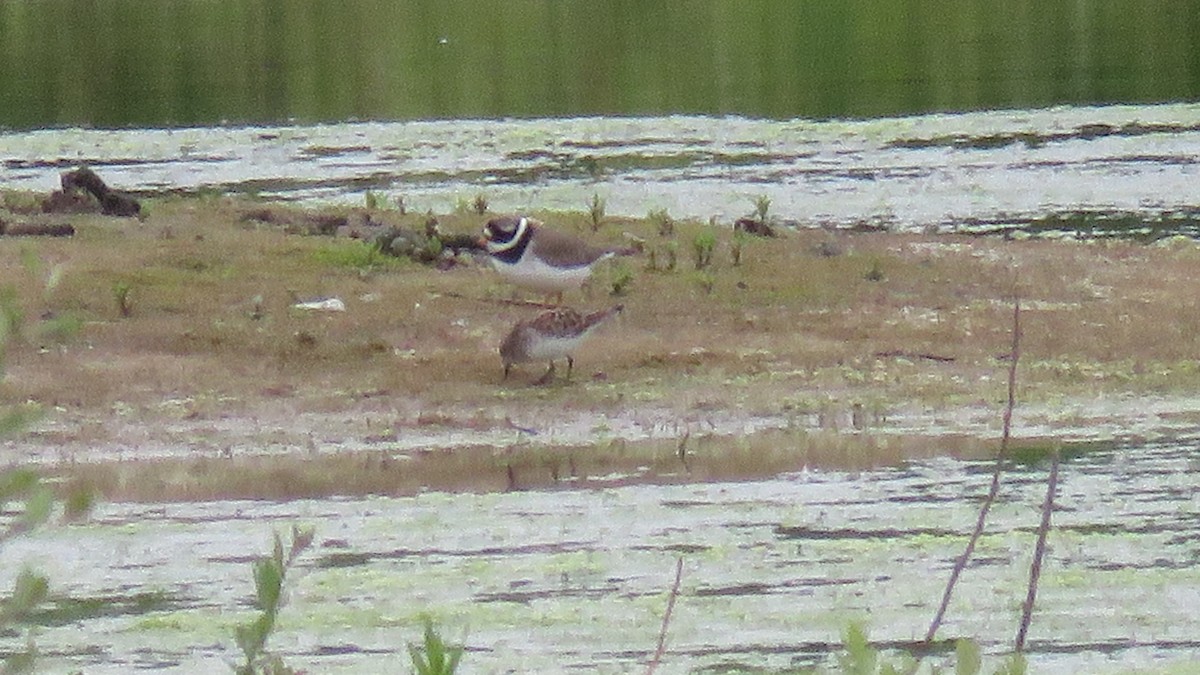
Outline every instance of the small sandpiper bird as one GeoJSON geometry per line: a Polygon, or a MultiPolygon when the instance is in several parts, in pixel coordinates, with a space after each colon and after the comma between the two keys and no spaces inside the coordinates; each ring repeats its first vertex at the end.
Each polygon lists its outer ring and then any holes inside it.
{"type": "Polygon", "coordinates": [[[552,380],[555,372],[554,360],[565,357],[568,364],[567,379],[573,368],[573,353],[600,325],[623,310],[623,305],[616,305],[610,308],[582,315],[573,309],[564,307],[547,310],[531,319],[519,321],[512,329],[499,348],[504,368],[504,376],[506,380],[513,364],[539,360],[549,360],[549,370],[534,384],[546,384],[552,380]]]}
{"type": "Polygon", "coordinates": [[[580,287],[590,276],[596,263],[616,255],[630,255],[636,252],[632,249],[608,248],[593,246],[573,236],[547,228],[540,221],[524,216],[504,216],[491,219],[483,229],[484,244],[494,267],[504,279],[514,284],[556,297],[556,304],[561,304],[563,292],[580,287]]]}

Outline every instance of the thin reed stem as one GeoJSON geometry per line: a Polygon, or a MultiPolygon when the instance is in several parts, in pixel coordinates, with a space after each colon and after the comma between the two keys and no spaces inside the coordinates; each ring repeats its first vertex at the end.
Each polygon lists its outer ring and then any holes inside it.
{"type": "Polygon", "coordinates": [[[657,668],[665,652],[666,644],[666,638],[673,610],[679,591],[683,568],[683,557],[678,557],[677,562],[675,576],[662,622],[656,650],[646,672],[647,675],[653,675],[657,668]]]}
{"type": "Polygon", "coordinates": [[[943,620],[952,596],[955,585],[971,556],[984,527],[986,519],[998,493],[1002,471],[1007,459],[1013,412],[1015,405],[1016,375],[1020,352],[1020,300],[1018,296],[1014,300],[1012,338],[1009,362],[1007,402],[1003,415],[1003,427],[1000,447],[996,460],[989,491],[981,507],[975,527],[963,552],[956,561],[950,577],[947,583],[939,608],[925,636],[925,642],[932,642],[943,620]]]}
{"type": "Polygon", "coordinates": [[[1060,451],[1057,447],[1053,450],[1047,485],[1047,490],[1042,509],[1042,516],[1033,559],[1031,564],[1027,595],[1022,608],[1022,616],[1015,642],[1015,650],[1018,654],[1023,652],[1035,602],[1045,550],[1046,541],[1051,524],[1051,520],[1057,486],[1058,473],[1060,461],[1060,451]]]}

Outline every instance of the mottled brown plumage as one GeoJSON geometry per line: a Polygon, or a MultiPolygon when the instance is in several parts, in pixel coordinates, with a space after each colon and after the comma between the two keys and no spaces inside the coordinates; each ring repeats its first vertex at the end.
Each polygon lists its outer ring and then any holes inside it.
{"type": "Polygon", "coordinates": [[[536,383],[550,382],[554,373],[554,360],[566,357],[568,364],[567,378],[573,369],[573,353],[596,328],[623,310],[622,304],[607,309],[582,315],[573,309],[564,307],[544,311],[534,318],[517,322],[499,348],[506,379],[513,364],[545,359],[549,362],[549,369],[536,383]]]}

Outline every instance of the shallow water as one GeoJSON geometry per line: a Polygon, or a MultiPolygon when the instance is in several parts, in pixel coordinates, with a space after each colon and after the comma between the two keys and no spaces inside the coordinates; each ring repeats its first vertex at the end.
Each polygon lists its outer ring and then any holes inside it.
{"type": "Polygon", "coordinates": [[[929,115],[857,121],[770,120],[735,117],[623,117],[519,120],[476,120],[148,130],[61,129],[0,134],[0,187],[48,191],[57,187],[60,170],[87,162],[114,186],[144,193],[163,191],[245,193],[303,202],[364,204],[367,190],[404,203],[409,210],[442,212],[465,207],[483,194],[493,211],[541,209],[585,210],[595,194],[604,199],[609,215],[645,216],[650,210],[665,209],[673,216],[727,222],[752,211],[755,197],[768,196],[772,216],[797,225],[874,226],[902,229],[1004,230],[1012,227],[1142,235],[1166,231],[1196,234],[1200,189],[1196,176],[1200,152],[1200,104],[1079,107],[929,115]]]}
{"type": "MultiPolygon", "coordinates": [[[[407,669],[405,643],[418,639],[420,612],[435,613],[447,637],[467,643],[463,672],[636,672],[653,652],[677,557],[685,564],[662,673],[692,672],[734,667],[769,670],[825,662],[848,621],[864,620],[874,641],[901,645],[923,635],[990,477],[990,463],[940,458],[860,473],[804,472],[758,482],[481,494],[428,493],[414,498],[150,505],[104,504],[89,525],[47,531],[7,544],[0,556],[8,578],[22,562],[34,562],[50,575],[62,614],[46,617],[35,639],[48,669],[120,674],[148,666],[184,672],[223,672],[237,657],[231,629],[253,616],[250,560],[268,550],[271,532],[304,523],[318,527],[318,547],[304,556],[289,580],[289,601],[271,645],[293,666],[317,672],[383,672],[407,669]],[[93,608],[80,600],[109,597],[93,608]]],[[[1031,673],[1118,672],[1200,660],[1196,607],[1200,605],[1200,433],[1149,443],[1120,443],[1070,458],[1062,468],[1057,511],[1030,637],[1031,673]]],[[[1007,650],[1015,633],[1044,486],[1045,467],[1021,467],[1008,474],[986,533],[962,579],[940,637],[973,636],[994,656],[1007,650]]]]}

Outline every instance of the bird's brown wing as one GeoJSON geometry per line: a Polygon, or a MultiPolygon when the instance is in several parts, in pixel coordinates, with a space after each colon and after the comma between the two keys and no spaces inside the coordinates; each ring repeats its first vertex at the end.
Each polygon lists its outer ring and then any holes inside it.
{"type": "Polygon", "coordinates": [[[543,227],[537,229],[532,246],[534,252],[549,264],[562,267],[577,267],[589,265],[610,253],[608,249],[592,246],[573,236],[543,227]]]}

